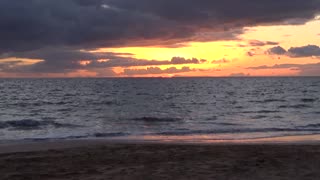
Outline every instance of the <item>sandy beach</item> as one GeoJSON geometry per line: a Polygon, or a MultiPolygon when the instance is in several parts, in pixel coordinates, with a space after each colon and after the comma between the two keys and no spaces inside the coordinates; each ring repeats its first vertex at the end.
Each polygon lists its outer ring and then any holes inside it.
{"type": "Polygon", "coordinates": [[[146,143],[129,144],[88,142],[85,144],[79,142],[67,144],[59,143],[37,143],[30,145],[12,145],[2,149],[0,156],[0,180],[15,180],[30,179],[34,180],[53,179],[57,180],[64,179],[96,180],[97,179],[238,179],[308,179],[320,179],[320,144],[315,144],[311,145],[301,144],[215,144],[208,145],[204,144],[176,144],[146,143]],[[29,148],[28,152],[16,152],[18,147],[22,151],[24,147],[29,148]]]}

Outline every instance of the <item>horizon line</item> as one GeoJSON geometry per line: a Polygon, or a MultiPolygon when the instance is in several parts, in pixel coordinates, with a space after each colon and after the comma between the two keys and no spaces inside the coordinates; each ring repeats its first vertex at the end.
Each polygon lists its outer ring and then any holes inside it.
{"type": "Polygon", "coordinates": [[[188,76],[170,77],[164,77],[158,76],[160,77],[0,77],[0,79],[170,79],[189,78],[320,78],[320,76],[188,76]]]}

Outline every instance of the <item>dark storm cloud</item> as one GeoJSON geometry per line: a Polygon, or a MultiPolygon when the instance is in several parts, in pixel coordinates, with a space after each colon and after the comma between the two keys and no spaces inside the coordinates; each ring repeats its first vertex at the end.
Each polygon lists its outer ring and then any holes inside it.
{"type": "Polygon", "coordinates": [[[179,23],[188,23],[205,24],[209,27],[218,25],[217,24],[211,25],[207,22],[222,22],[225,26],[229,23],[234,23],[234,24],[226,27],[235,27],[244,25],[259,23],[273,23],[291,19],[303,19],[313,17],[315,12],[319,10],[319,0],[289,0],[291,1],[285,0],[281,1],[275,0],[226,0],[222,1],[218,0],[200,0],[196,1],[192,0],[161,0],[157,1],[143,0],[109,0],[109,2],[115,6],[132,11],[145,12],[145,13],[154,14],[163,18],[173,20],[179,23]]]}
{"type": "Polygon", "coordinates": [[[8,62],[0,63],[0,69],[5,72],[18,72],[41,73],[58,73],[71,72],[80,69],[95,69],[95,70],[108,68],[119,67],[151,66],[170,65],[195,64],[199,64],[204,63],[208,60],[194,58],[188,59],[181,57],[174,57],[170,60],[155,60],[137,59],[132,57],[133,54],[125,53],[96,52],[81,51],[72,49],[54,49],[50,48],[48,49],[44,49],[26,52],[10,53],[0,56],[0,58],[14,57],[19,58],[29,58],[42,60],[43,61],[30,65],[21,65],[20,67],[16,61],[12,62],[13,61],[8,62]],[[81,64],[81,62],[86,62],[86,64],[81,64]]]}
{"type": "Polygon", "coordinates": [[[293,47],[288,50],[289,55],[295,57],[305,57],[316,56],[320,56],[320,47],[315,45],[306,45],[308,46],[297,47],[293,47]]]}
{"type": "Polygon", "coordinates": [[[284,48],[280,46],[275,46],[277,47],[273,47],[267,50],[267,54],[272,55],[283,55],[287,53],[287,52],[284,48]]]}
{"type": "Polygon", "coordinates": [[[277,70],[278,69],[289,69],[297,71],[299,71],[299,75],[304,76],[319,76],[320,74],[320,63],[312,63],[310,64],[278,64],[271,66],[266,66],[250,67],[246,69],[256,70],[271,69],[277,70]]]}
{"type": "Polygon", "coordinates": [[[296,47],[292,47],[288,50],[286,50],[283,48],[279,46],[275,47],[272,48],[267,51],[267,54],[274,55],[287,55],[287,56],[295,58],[306,57],[320,56],[320,47],[316,45],[306,45],[308,46],[296,47]]]}
{"type": "Polygon", "coordinates": [[[43,49],[35,50],[33,51],[23,52],[7,53],[1,56],[0,58],[4,59],[10,57],[21,58],[38,59],[43,61],[30,65],[23,65],[14,67],[11,66],[5,69],[2,69],[2,71],[9,72],[17,72],[40,73],[58,73],[71,72],[77,69],[83,69],[83,66],[79,63],[81,60],[85,60],[96,61],[100,59],[113,59],[121,56],[122,55],[129,55],[131,54],[107,53],[109,52],[103,53],[94,53],[71,49],[66,48],[62,49],[58,48],[45,48],[43,49]]]}
{"type": "Polygon", "coordinates": [[[125,42],[139,38],[149,39],[163,37],[164,33],[163,29],[157,23],[161,24],[165,26],[170,26],[165,22],[157,17],[137,12],[133,12],[111,8],[104,8],[100,1],[88,2],[76,0],[34,0],[22,1],[0,0],[0,39],[2,40],[0,46],[0,51],[19,51],[30,50],[48,46],[74,46],[84,48],[104,46],[111,46],[124,44],[125,42]]]}
{"type": "Polygon", "coordinates": [[[122,55],[126,56],[130,56],[134,54],[126,53],[122,53],[100,52],[94,53],[90,52],[67,48],[43,48],[41,49],[32,51],[22,52],[7,53],[0,56],[0,58],[6,58],[11,57],[22,58],[37,59],[41,59],[47,61],[70,61],[85,60],[94,59],[92,60],[99,59],[114,58],[122,55]]]}
{"type": "Polygon", "coordinates": [[[305,65],[295,64],[277,64],[272,66],[262,65],[264,66],[250,67],[246,69],[249,69],[254,70],[269,69],[282,69],[295,68],[304,66],[305,65]]]}
{"type": "Polygon", "coordinates": [[[123,75],[129,75],[127,76],[138,75],[144,75],[167,74],[175,74],[188,72],[197,71],[194,69],[189,68],[191,67],[183,67],[180,69],[179,69],[175,67],[171,67],[166,69],[162,69],[158,67],[149,67],[146,69],[124,69],[123,75]]]}
{"type": "Polygon", "coordinates": [[[0,0],[0,52],[21,51],[32,50],[45,47],[75,47],[80,49],[93,48],[105,46],[150,45],[157,45],[170,46],[188,41],[207,41],[219,39],[233,39],[243,32],[242,27],[264,24],[292,24],[303,23],[311,19],[319,12],[320,6],[319,0],[281,0],[223,0],[159,0],[155,1],[149,0],[29,0],[20,1],[7,0],[0,0]]]}

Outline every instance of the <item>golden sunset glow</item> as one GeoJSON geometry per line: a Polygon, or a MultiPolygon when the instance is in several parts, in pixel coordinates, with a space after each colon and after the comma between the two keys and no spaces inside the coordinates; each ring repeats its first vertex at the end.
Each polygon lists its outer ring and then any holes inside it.
{"type": "MultiPolygon", "coordinates": [[[[319,31],[320,25],[320,20],[314,20],[304,25],[267,26],[252,27],[246,29],[246,33],[241,36],[239,40],[211,42],[190,42],[184,47],[173,48],[159,47],[135,47],[113,48],[102,48],[93,52],[97,52],[132,53],[134,58],[141,59],[148,59],[167,60],[173,57],[196,58],[209,60],[207,62],[200,64],[191,64],[187,66],[193,69],[199,69],[199,71],[180,73],[177,75],[184,76],[228,76],[236,72],[242,73],[246,75],[257,76],[293,76],[298,75],[299,71],[286,68],[280,69],[252,70],[246,69],[248,67],[260,66],[264,65],[271,66],[277,64],[284,64],[288,63],[301,64],[320,62],[318,58],[307,57],[294,59],[289,57],[280,57],[276,55],[269,55],[265,53],[270,46],[255,47],[250,45],[250,41],[257,40],[262,42],[267,41],[277,42],[282,46],[288,48],[296,46],[297,47],[309,44],[318,44],[320,41],[319,31]],[[252,51],[253,56],[248,56],[248,52],[252,51]],[[226,62],[222,62],[221,60],[226,60],[226,62]]],[[[114,69],[117,74],[121,74],[123,67],[114,69]]],[[[167,65],[157,66],[163,69],[171,67],[167,65]]],[[[139,69],[145,67],[132,67],[129,69],[139,69]]],[[[175,75],[165,74],[161,74],[165,77],[175,75]]],[[[175,67],[179,68],[183,67],[183,65],[175,65],[175,67]]],[[[151,74],[143,76],[160,76],[151,74]]]]}
{"type": "MultiPolygon", "coordinates": [[[[0,56],[0,75],[9,77],[22,75],[26,76],[55,76],[59,77],[66,76],[83,77],[87,76],[110,77],[156,77],[193,76],[298,76],[315,76],[320,75],[319,69],[320,49],[320,16],[312,11],[314,15],[306,19],[298,14],[286,18],[272,19],[272,13],[265,16],[270,16],[270,22],[253,23],[246,19],[239,19],[240,25],[235,22],[222,21],[222,30],[219,23],[212,27],[209,22],[202,24],[202,19],[197,19],[199,26],[189,29],[192,24],[183,21],[184,27],[179,31],[169,25],[168,30],[154,29],[146,29],[136,25],[132,25],[132,29],[123,29],[124,35],[115,37],[103,36],[99,39],[94,38],[93,45],[73,48],[73,46],[55,47],[50,45],[31,50],[14,53],[8,50],[0,56]],[[153,35],[153,31],[159,33],[153,35]]],[[[103,5],[101,10],[108,11],[120,10],[108,5],[103,5]]],[[[100,35],[92,32],[87,38],[100,35]]],[[[212,22],[218,21],[214,17],[212,22]]],[[[109,35],[107,29],[105,34],[109,35]]],[[[91,42],[81,42],[85,44],[91,42]]],[[[255,19],[254,15],[250,18],[255,19]]]]}

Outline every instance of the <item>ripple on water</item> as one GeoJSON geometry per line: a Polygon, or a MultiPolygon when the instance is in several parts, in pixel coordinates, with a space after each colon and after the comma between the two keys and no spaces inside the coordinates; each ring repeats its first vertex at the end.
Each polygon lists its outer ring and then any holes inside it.
{"type": "Polygon", "coordinates": [[[304,104],[297,104],[295,105],[284,105],[278,106],[278,108],[285,109],[291,108],[294,109],[299,109],[312,108],[312,106],[304,104]]]}
{"type": "Polygon", "coordinates": [[[251,117],[252,119],[256,119],[256,120],[260,119],[264,119],[268,117],[269,116],[262,115],[259,115],[251,117]]]}
{"type": "Polygon", "coordinates": [[[301,102],[308,103],[312,103],[317,101],[319,99],[315,98],[305,98],[301,99],[301,102]]]}
{"type": "Polygon", "coordinates": [[[130,120],[137,121],[152,122],[171,122],[180,121],[183,119],[179,118],[168,117],[164,118],[152,117],[142,117],[138,118],[134,118],[130,120]]]}
{"type": "Polygon", "coordinates": [[[320,123],[318,124],[309,124],[305,126],[299,126],[299,128],[320,128],[320,123]]]}
{"type": "Polygon", "coordinates": [[[15,130],[29,130],[40,129],[47,126],[53,126],[56,128],[60,128],[67,127],[71,128],[72,127],[79,127],[78,125],[66,124],[59,123],[54,121],[46,120],[42,121],[38,121],[30,119],[24,119],[22,120],[10,121],[0,122],[0,129],[4,129],[7,128],[15,130]]]}

